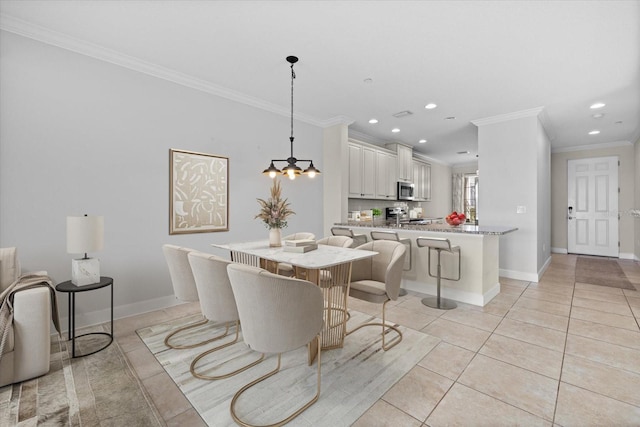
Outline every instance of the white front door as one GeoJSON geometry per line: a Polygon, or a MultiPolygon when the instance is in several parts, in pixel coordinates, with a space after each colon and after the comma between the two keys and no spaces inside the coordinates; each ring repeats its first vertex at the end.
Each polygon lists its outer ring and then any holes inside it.
{"type": "Polygon", "coordinates": [[[618,228],[618,157],[602,157],[573,160],[568,160],[568,203],[567,207],[568,249],[569,253],[619,257],[618,228]]]}

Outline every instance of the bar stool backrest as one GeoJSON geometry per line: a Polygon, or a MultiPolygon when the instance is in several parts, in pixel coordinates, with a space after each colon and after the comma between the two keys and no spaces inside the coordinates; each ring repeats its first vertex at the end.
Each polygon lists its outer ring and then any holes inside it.
{"type": "Polygon", "coordinates": [[[354,235],[353,230],[349,228],[341,227],[331,227],[331,232],[333,236],[344,236],[351,237],[351,239],[354,235]]]}
{"type": "Polygon", "coordinates": [[[370,232],[372,240],[387,240],[398,241],[400,240],[397,233],[394,231],[372,231],[370,232]]]}
{"type": "Polygon", "coordinates": [[[452,252],[450,240],[445,238],[425,237],[418,237],[416,240],[417,245],[420,247],[428,247],[436,249],[447,250],[445,251],[452,252]]]}

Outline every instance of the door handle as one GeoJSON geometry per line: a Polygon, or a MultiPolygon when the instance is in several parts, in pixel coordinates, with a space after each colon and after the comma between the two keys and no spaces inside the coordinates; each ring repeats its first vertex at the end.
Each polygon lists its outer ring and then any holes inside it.
{"type": "Polygon", "coordinates": [[[568,219],[571,220],[574,218],[572,216],[568,216],[568,219]]]}

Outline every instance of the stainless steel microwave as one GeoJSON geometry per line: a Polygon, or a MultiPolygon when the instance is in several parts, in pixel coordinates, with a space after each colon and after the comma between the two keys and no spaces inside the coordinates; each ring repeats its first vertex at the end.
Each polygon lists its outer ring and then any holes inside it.
{"type": "Polygon", "coordinates": [[[413,201],[415,197],[414,196],[414,187],[415,187],[413,183],[399,181],[397,184],[397,200],[413,201]]]}

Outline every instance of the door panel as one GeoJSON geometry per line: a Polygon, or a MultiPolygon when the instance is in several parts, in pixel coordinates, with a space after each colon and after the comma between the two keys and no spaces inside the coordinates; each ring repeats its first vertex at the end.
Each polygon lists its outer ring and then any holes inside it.
{"type": "Polygon", "coordinates": [[[619,257],[618,238],[618,157],[603,157],[599,158],[568,160],[568,213],[567,217],[568,237],[568,252],[572,253],[619,257]]]}

